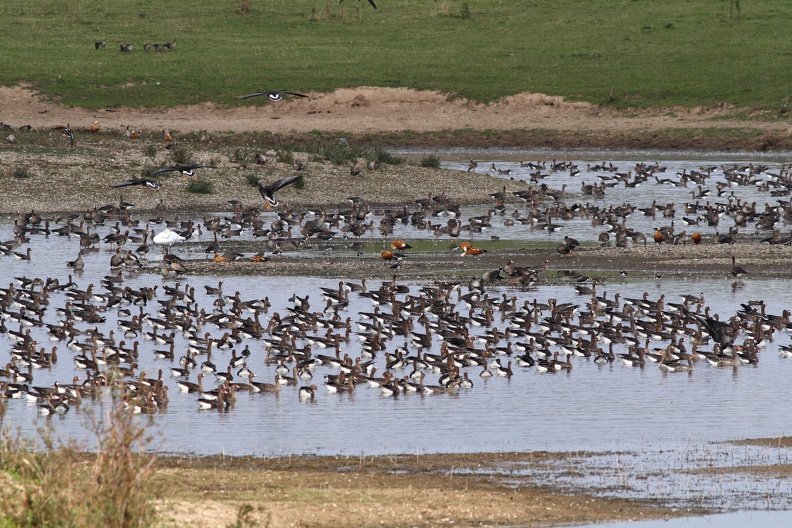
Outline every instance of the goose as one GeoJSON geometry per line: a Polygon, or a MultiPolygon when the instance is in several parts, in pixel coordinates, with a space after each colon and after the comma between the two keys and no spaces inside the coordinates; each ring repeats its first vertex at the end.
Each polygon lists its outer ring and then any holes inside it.
{"type": "Polygon", "coordinates": [[[275,377],[275,383],[271,383],[257,382],[253,381],[254,375],[249,376],[249,383],[253,392],[270,393],[280,393],[280,385],[277,374],[275,377]]]}
{"type": "Polygon", "coordinates": [[[137,177],[131,178],[118,183],[110,185],[109,187],[114,188],[120,188],[134,186],[144,186],[151,190],[158,190],[163,186],[160,182],[148,178],[137,177]]]}
{"type": "Polygon", "coordinates": [[[16,260],[25,260],[30,261],[31,259],[31,249],[32,248],[28,247],[25,253],[15,252],[13,252],[13,255],[16,260]]]}
{"type": "Polygon", "coordinates": [[[731,259],[732,261],[732,266],[730,272],[733,277],[735,281],[741,279],[749,274],[744,268],[736,264],[735,256],[732,255],[731,259]]]}
{"type": "Polygon", "coordinates": [[[196,164],[191,164],[189,165],[177,165],[165,167],[156,170],[151,173],[152,176],[157,174],[161,174],[171,172],[178,172],[182,174],[185,178],[193,178],[196,176],[195,171],[202,168],[216,168],[211,166],[196,164]]]}
{"type": "Polygon", "coordinates": [[[83,271],[85,263],[82,258],[83,252],[81,249],[78,253],[78,257],[75,260],[67,262],[67,267],[73,268],[76,271],[83,271]]]}
{"type": "MultiPolygon", "coordinates": [[[[263,90],[238,97],[237,99],[246,99],[265,95],[272,101],[278,101],[282,99],[284,95],[288,95],[297,97],[308,98],[307,95],[292,91],[286,90],[263,90]]],[[[372,5],[374,4],[369,0],[372,5]]]]}
{"type": "Polygon", "coordinates": [[[298,392],[300,401],[310,400],[314,400],[316,395],[317,387],[315,384],[308,386],[301,386],[298,392]]]}
{"type": "Polygon", "coordinates": [[[177,386],[181,392],[186,393],[203,393],[203,385],[202,383],[203,373],[199,373],[197,377],[197,382],[195,383],[184,380],[179,380],[176,382],[177,386]]]}
{"type": "Polygon", "coordinates": [[[274,197],[274,193],[280,189],[295,182],[301,178],[301,174],[300,175],[292,176],[281,179],[267,185],[258,184],[258,188],[261,195],[265,202],[265,208],[269,211],[272,207],[276,207],[279,203],[274,197]]]}

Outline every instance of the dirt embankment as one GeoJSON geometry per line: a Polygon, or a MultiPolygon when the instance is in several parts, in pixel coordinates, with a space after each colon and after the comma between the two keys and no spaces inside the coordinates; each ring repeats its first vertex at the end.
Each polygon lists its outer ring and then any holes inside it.
{"type": "Polygon", "coordinates": [[[96,120],[103,130],[123,130],[127,127],[146,131],[177,130],[181,132],[268,132],[279,135],[298,135],[316,131],[345,133],[349,135],[396,134],[401,143],[483,146],[630,148],[669,148],[709,150],[784,150],[792,148],[792,125],[788,118],[761,114],[746,117],[733,108],[690,108],[659,111],[619,111],[608,107],[567,101],[562,98],[540,94],[521,93],[487,105],[474,103],[463,99],[450,99],[439,93],[398,88],[363,87],[337,90],[331,93],[311,93],[308,99],[296,98],[275,103],[235,108],[209,103],[169,108],[105,108],[93,111],[79,108],[67,108],[41,99],[35,92],[19,87],[0,87],[0,121],[14,127],[29,125],[40,130],[67,123],[77,128],[87,128],[96,120]],[[730,132],[713,133],[711,129],[742,130],[738,135],[730,132]],[[467,134],[442,133],[465,130],[467,134]]]}

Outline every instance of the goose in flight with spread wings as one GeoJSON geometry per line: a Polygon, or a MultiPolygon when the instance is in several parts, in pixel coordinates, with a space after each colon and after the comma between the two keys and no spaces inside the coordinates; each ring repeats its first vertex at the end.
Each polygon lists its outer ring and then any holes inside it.
{"type": "Polygon", "coordinates": [[[302,175],[297,175],[284,178],[267,185],[258,184],[258,188],[261,195],[265,201],[265,205],[268,210],[273,207],[277,206],[279,202],[274,198],[274,193],[280,189],[297,181],[302,175]]]}
{"type": "Polygon", "coordinates": [[[308,98],[308,96],[300,93],[286,90],[261,90],[263,91],[256,92],[238,97],[238,99],[245,99],[260,96],[266,95],[272,101],[278,101],[282,99],[283,94],[299,97],[308,98]]]}

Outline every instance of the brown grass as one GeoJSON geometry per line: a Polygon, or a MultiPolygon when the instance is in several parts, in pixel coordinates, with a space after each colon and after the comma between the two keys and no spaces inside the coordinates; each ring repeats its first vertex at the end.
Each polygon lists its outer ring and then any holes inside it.
{"type": "Polygon", "coordinates": [[[154,519],[154,510],[150,501],[152,497],[149,480],[156,457],[143,454],[146,441],[143,428],[134,422],[131,412],[123,408],[122,403],[115,403],[108,408],[105,416],[92,418],[91,427],[96,439],[96,452],[92,455],[85,455],[85,447],[72,442],[61,444],[55,441],[48,430],[43,433],[40,444],[4,430],[0,442],[0,518],[18,527],[105,527],[126,528],[151,526],[154,519]]]}

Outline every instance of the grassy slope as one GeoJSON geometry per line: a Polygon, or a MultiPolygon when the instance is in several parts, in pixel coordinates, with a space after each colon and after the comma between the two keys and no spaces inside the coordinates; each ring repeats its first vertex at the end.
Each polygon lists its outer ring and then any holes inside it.
{"type": "Polygon", "coordinates": [[[792,20],[792,5],[786,0],[742,0],[740,16],[730,10],[729,0],[693,0],[666,3],[643,0],[580,1],[534,0],[469,0],[470,19],[462,18],[463,0],[379,0],[376,12],[365,1],[347,0],[340,5],[334,0],[252,0],[253,11],[239,16],[229,0],[69,0],[6,0],[0,4],[0,85],[27,82],[68,104],[98,107],[117,105],[168,105],[206,101],[236,104],[263,104],[259,101],[237,103],[233,97],[261,88],[328,91],[338,87],[369,85],[434,89],[486,102],[525,90],[602,103],[613,87],[618,106],[708,105],[722,102],[776,109],[790,92],[792,40],[783,38],[792,20]],[[142,52],[143,42],[166,42],[177,37],[178,48],[171,53],[142,52]],[[136,48],[127,55],[119,51],[120,42],[131,42],[136,48]],[[93,41],[106,39],[108,48],[96,52],[93,41]]]}

